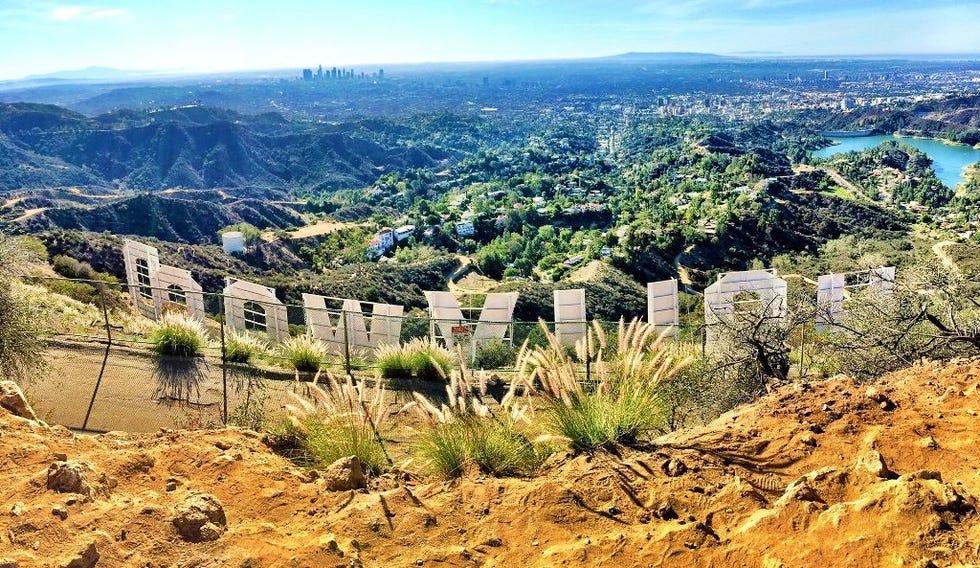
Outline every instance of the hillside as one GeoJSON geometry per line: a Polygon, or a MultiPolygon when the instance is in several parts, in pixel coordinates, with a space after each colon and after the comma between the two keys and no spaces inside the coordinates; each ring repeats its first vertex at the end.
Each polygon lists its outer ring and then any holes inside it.
{"type": "Polygon", "coordinates": [[[404,471],[371,480],[368,491],[326,492],[324,478],[301,470],[268,450],[254,432],[234,430],[200,431],[166,430],[150,435],[113,433],[92,437],[42,425],[0,411],[6,451],[0,463],[0,484],[7,510],[0,518],[0,530],[9,540],[0,557],[9,566],[61,565],[92,566],[151,565],[308,566],[609,566],[962,566],[980,563],[980,516],[976,416],[980,403],[980,364],[963,362],[946,367],[925,366],[890,375],[870,386],[839,377],[822,382],[786,386],[703,427],[661,438],[647,450],[552,456],[538,478],[496,479],[470,474],[457,483],[442,483],[404,471]],[[185,542],[174,526],[185,528],[213,521],[191,539],[214,538],[206,542],[185,542]],[[81,486],[65,471],[83,472],[81,486]]]}
{"type": "Polygon", "coordinates": [[[256,186],[273,187],[352,187],[372,183],[380,170],[435,166],[449,155],[446,151],[422,145],[405,144],[392,137],[383,121],[355,123],[340,127],[325,124],[293,123],[273,113],[248,116],[228,110],[192,105],[152,111],[117,111],[90,118],[57,106],[25,103],[0,103],[0,190],[67,185],[94,185],[149,190],[173,187],[200,188],[256,186]]]}
{"type": "Polygon", "coordinates": [[[850,130],[873,129],[882,133],[896,133],[941,138],[972,145],[980,143],[980,97],[973,95],[951,97],[935,101],[922,102],[909,109],[894,110],[860,109],[830,117],[821,125],[824,130],[850,130]]]}
{"type": "Polygon", "coordinates": [[[42,218],[48,221],[48,227],[151,237],[174,242],[204,244],[215,242],[219,230],[229,225],[244,222],[250,223],[261,229],[277,229],[303,224],[302,218],[295,211],[277,204],[256,199],[243,199],[221,204],[198,200],[177,199],[150,194],[143,194],[90,208],[74,207],[54,208],[42,214],[42,218]]]}

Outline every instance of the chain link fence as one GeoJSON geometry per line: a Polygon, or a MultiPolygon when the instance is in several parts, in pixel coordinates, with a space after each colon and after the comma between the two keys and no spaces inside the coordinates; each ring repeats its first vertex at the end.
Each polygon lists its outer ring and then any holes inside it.
{"type": "MultiPolygon", "coordinates": [[[[289,330],[276,341],[270,339],[267,352],[254,364],[234,363],[225,357],[232,326],[226,317],[226,296],[201,292],[202,318],[210,340],[201,357],[164,357],[153,351],[149,336],[155,325],[152,319],[168,311],[186,311],[187,300],[170,289],[160,291],[169,301],[152,305],[153,290],[144,288],[133,295],[124,283],[31,276],[22,280],[79,300],[52,308],[62,315],[41,339],[48,351],[46,371],[22,385],[39,415],[46,421],[82,431],[154,431],[164,428],[206,427],[230,424],[255,427],[281,413],[283,406],[307,390],[306,383],[313,376],[296,374],[279,348],[284,338],[313,333],[308,306],[280,304],[289,330]],[[131,295],[139,300],[141,291],[148,299],[146,303],[133,305],[131,295]]],[[[542,326],[551,332],[561,331],[568,346],[589,326],[599,325],[613,343],[619,322],[499,322],[507,328],[500,338],[476,340],[478,312],[467,312],[466,319],[451,322],[433,320],[420,310],[399,316],[373,314],[365,301],[366,312],[324,308],[336,335],[318,338],[329,351],[322,370],[358,381],[373,381],[382,375],[371,340],[372,328],[384,324],[387,339],[393,326],[402,344],[418,337],[440,342],[458,353],[472,369],[486,369],[506,381],[514,371],[516,353],[525,341],[532,345],[547,342],[542,326]],[[453,332],[447,337],[440,331],[448,328],[453,332]]],[[[406,400],[410,399],[409,389],[441,393],[442,385],[415,380],[389,380],[389,390],[402,391],[406,400]]],[[[703,330],[681,326],[677,336],[702,343],[703,330]]],[[[594,354],[589,353],[582,362],[583,379],[587,380],[594,354]]],[[[255,319],[241,327],[261,335],[261,324],[255,319]]]]}

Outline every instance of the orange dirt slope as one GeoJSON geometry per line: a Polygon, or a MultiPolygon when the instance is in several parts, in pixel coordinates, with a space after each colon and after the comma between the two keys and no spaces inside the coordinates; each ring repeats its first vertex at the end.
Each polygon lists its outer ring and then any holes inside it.
{"type": "Polygon", "coordinates": [[[943,367],[927,365],[887,376],[870,386],[841,377],[813,384],[788,385],[701,428],[661,438],[649,449],[551,457],[538,477],[528,480],[487,478],[473,474],[451,484],[397,473],[373,480],[370,491],[325,492],[323,481],[268,451],[255,433],[236,431],[165,431],[152,435],[108,434],[90,438],[0,413],[0,566],[231,566],[699,566],[963,566],[980,563],[980,523],[976,497],[980,495],[980,362],[962,362],[943,367]],[[228,528],[214,541],[196,543],[182,540],[172,522],[175,512],[195,491],[215,495],[223,506],[228,528]],[[88,498],[46,488],[49,466],[62,459],[87,464],[88,498]]]}

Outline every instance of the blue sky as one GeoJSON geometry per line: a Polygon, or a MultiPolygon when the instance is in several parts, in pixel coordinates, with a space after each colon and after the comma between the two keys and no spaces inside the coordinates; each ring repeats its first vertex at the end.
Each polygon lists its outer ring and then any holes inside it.
{"type": "Polygon", "coordinates": [[[980,53],[980,0],[820,0],[352,0],[177,0],[72,2],[0,0],[0,79],[94,66],[187,72],[377,64],[412,62],[536,59],[610,55],[630,51],[693,51],[732,54],[747,52],[777,52],[786,55],[929,53],[980,53]]]}

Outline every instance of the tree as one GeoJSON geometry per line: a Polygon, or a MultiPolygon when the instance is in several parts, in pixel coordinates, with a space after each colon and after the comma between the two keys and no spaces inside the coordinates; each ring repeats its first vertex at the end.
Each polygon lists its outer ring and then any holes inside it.
{"type": "Polygon", "coordinates": [[[837,370],[862,378],[872,378],[890,371],[906,367],[923,358],[947,360],[957,356],[976,356],[980,353],[980,284],[975,277],[965,276],[959,269],[941,265],[936,261],[923,263],[905,268],[891,291],[882,291],[871,286],[852,295],[844,304],[844,314],[833,323],[828,342],[837,370]]]}

